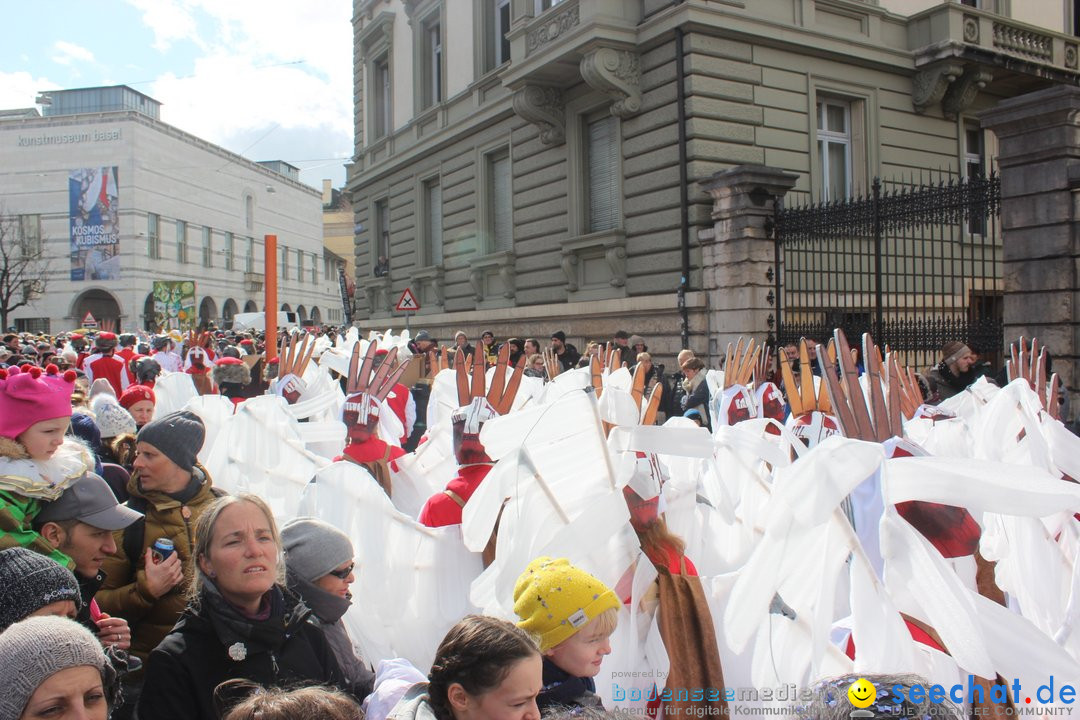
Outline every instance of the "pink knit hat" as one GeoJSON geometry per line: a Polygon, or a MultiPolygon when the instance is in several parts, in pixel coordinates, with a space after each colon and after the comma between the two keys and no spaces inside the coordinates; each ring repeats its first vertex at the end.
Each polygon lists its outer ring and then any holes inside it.
{"type": "Polygon", "coordinates": [[[69,417],[72,413],[71,401],[76,374],[73,370],[68,370],[61,375],[55,365],[49,364],[45,370],[34,366],[14,367],[0,370],[0,437],[15,438],[37,422],[60,417],[69,417]]]}

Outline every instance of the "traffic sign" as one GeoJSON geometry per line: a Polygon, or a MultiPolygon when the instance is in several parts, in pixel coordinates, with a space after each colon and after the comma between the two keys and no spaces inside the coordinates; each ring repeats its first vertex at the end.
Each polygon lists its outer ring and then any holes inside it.
{"type": "Polygon", "coordinates": [[[85,316],[82,321],[82,326],[86,328],[97,328],[98,324],[97,320],[94,317],[91,312],[87,312],[85,316]]]}
{"type": "Polygon", "coordinates": [[[402,312],[415,312],[419,310],[420,306],[415,296],[412,292],[410,288],[406,288],[402,293],[397,302],[396,310],[402,312]]]}

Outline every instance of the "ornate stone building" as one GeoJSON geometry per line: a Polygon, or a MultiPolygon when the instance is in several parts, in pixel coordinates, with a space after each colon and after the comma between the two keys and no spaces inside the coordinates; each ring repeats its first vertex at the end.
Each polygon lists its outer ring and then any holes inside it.
{"type": "Polygon", "coordinates": [[[347,185],[356,219],[356,282],[365,304],[358,319],[366,326],[402,326],[392,307],[406,286],[416,293],[423,309],[413,323],[447,340],[455,329],[545,338],[560,328],[575,342],[609,338],[617,328],[645,335],[651,348],[667,359],[682,345],[684,332],[695,351],[712,353],[735,332],[767,333],[769,269],[735,243],[743,226],[717,206],[725,192],[709,178],[738,165],[763,165],[794,174],[794,191],[807,198],[838,199],[867,189],[872,179],[917,176],[929,170],[958,174],[981,173],[991,168],[997,140],[979,125],[978,114],[1006,98],[1079,79],[1073,2],[1052,0],[354,0],[356,150],[347,185]],[[389,261],[389,274],[377,278],[372,270],[382,255],[389,261]]]}

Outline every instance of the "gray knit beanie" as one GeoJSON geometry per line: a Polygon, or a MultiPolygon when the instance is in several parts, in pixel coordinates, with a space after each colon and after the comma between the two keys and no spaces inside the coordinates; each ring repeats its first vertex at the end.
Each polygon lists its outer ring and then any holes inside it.
{"type": "Polygon", "coordinates": [[[193,412],[182,410],[158,418],[142,427],[137,436],[137,441],[146,443],[153,446],[183,470],[190,472],[193,468],[205,438],[205,427],[203,421],[193,412]]]}
{"type": "Polygon", "coordinates": [[[77,581],[73,573],[50,558],[22,547],[15,547],[0,551],[0,633],[13,624],[27,617],[39,609],[55,602],[72,601],[78,610],[81,606],[80,593],[77,581]]]}
{"type": "Polygon", "coordinates": [[[348,536],[330,524],[314,518],[303,517],[292,520],[282,527],[281,534],[285,552],[286,566],[288,570],[304,580],[313,582],[354,558],[353,546],[348,536]]]}
{"type": "Polygon", "coordinates": [[[97,639],[82,625],[66,618],[48,616],[27,618],[0,633],[0,665],[4,670],[5,679],[3,692],[0,692],[0,720],[18,720],[36,689],[51,676],[64,669],[83,666],[95,667],[100,671],[107,698],[111,697],[114,674],[97,639]]]}

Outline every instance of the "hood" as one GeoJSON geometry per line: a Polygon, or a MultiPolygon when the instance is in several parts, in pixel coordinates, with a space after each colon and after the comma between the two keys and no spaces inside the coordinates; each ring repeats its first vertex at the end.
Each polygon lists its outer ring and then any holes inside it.
{"type": "Polygon", "coordinates": [[[330,624],[338,622],[351,605],[351,599],[344,598],[331,594],[313,583],[301,578],[294,573],[287,571],[287,581],[289,590],[297,594],[304,604],[311,609],[314,615],[321,623],[330,624]]]}

